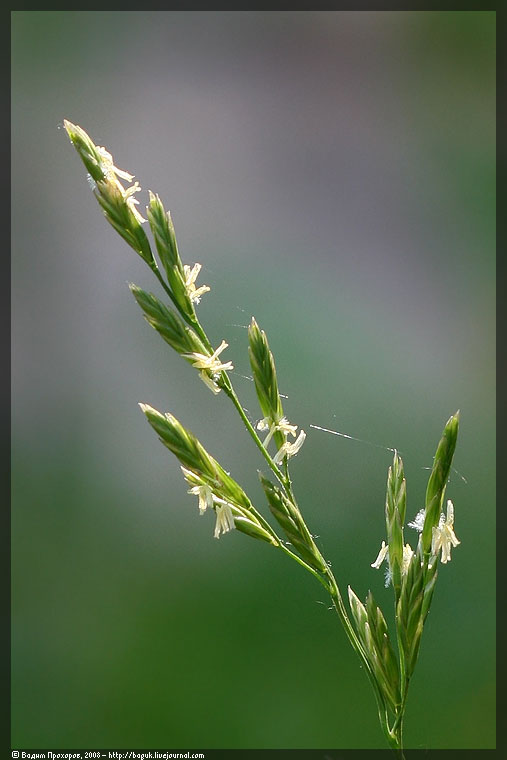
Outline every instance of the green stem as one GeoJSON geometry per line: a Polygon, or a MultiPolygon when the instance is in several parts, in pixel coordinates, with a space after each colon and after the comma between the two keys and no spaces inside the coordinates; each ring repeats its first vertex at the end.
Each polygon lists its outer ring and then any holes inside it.
{"type": "Polygon", "coordinates": [[[172,292],[165,282],[155,261],[151,262],[153,263],[149,263],[150,268],[157,278],[162,287],[169,297],[179,313],[181,309],[175,300],[172,292]]]}
{"type": "Polygon", "coordinates": [[[157,278],[162,287],[171,300],[178,312],[191,328],[196,332],[206,348],[213,353],[213,348],[205,332],[197,319],[189,316],[183,311],[181,309],[179,305],[176,301],[171,290],[164,280],[155,261],[149,266],[157,278]]]}
{"type": "Polygon", "coordinates": [[[322,575],[303,560],[296,554],[289,549],[284,543],[280,542],[280,548],[289,556],[297,562],[315,577],[324,587],[329,594],[330,591],[329,586],[325,579],[322,575]]]}
{"type": "Polygon", "coordinates": [[[198,335],[205,346],[212,354],[214,350],[207,336],[202,327],[197,319],[193,320],[188,318],[187,321],[195,331],[198,335]]]}
{"type": "Polygon", "coordinates": [[[406,662],[404,649],[402,645],[402,641],[398,616],[398,611],[399,593],[395,593],[395,622],[400,671],[400,681],[401,703],[397,712],[396,718],[391,730],[397,735],[402,758],[403,758],[402,745],[402,740],[403,722],[409,682],[406,671],[406,662]]]}
{"type": "Polygon", "coordinates": [[[245,413],[229,379],[225,372],[221,373],[227,379],[224,383],[224,390],[227,395],[232,401],[238,412],[248,432],[281,485],[286,489],[288,485],[284,481],[283,475],[272,459],[256,432],[245,413]]]}

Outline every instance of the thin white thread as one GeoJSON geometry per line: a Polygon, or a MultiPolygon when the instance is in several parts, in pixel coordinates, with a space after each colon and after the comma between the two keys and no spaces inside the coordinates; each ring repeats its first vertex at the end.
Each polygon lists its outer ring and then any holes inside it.
{"type": "MultiPolygon", "coordinates": [[[[465,484],[469,484],[467,480],[458,470],[451,466],[451,470],[457,475],[458,475],[465,484]]],[[[428,470],[432,470],[432,467],[423,467],[420,469],[428,470]]]]}
{"type": "Polygon", "coordinates": [[[319,430],[342,437],[347,439],[352,440],[395,453],[402,454],[398,449],[385,446],[349,435],[342,432],[337,431],[326,428],[312,424],[310,424],[310,427],[319,430]]]}
{"type": "MultiPolygon", "coordinates": [[[[232,371],[231,373],[249,381],[253,382],[253,378],[249,376],[246,376],[236,371],[232,371]]],[[[288,396],[284,394],[280,393],[279,392],[279,396],[285,399],[288,399],[288,396]]]]}
{"type": "Polygon", "coordinates": [[[231,375],[232,374],[238,376],[242,378],[250,381],[253,382],[253,378],[249,376],[246,376],[236,371],[232,371],[231,375]]]}
{"type": "Polygon", "coordinates": [[[250,412],[247,408],[242,406],[242,408],[249,420],[253,427],[254,424],[254,421],[250,412]]]}
{"type": "Polygon", "coordinates": [[[465,484],[469,484],[467,480],[458,470],[451,466],[452,471],[456,473],[461,479],[465,484]]]}

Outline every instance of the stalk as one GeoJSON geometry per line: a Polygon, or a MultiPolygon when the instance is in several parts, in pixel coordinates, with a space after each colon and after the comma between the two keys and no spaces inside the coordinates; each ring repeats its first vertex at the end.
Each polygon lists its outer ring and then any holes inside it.
{"type": "Polygon", "coordinates": [[[91,177],[94,194],[110,224],[149,267],[172,304],[172,309],[134,284],[130,288],[147,321],[178,354],[200,371],[201,378],[214,394],[222,390],[232,402],[250,436],[279,485],[275,485],[261,474],[261,481],[272,513],[288,540],[284,541],[256,508],[242,488],[205,449],[194,434],[169,413],[163,414],[147,404],[139,405],[164,445],[178,458],[191,493],[197,496],[200,514],[208,509],[216,515],[215,537],[234,529],[278,548],[316,578],[328,593],[351,646],[356,652],[373,688],[379,720],[389,746],[403,759],[403,723],[410,680],[417,660],[423,625],[431,603],[440,551],[442,565],[451,560],[451,549],[460,543],[454,532],[454,506],[447,500],[447,517],[443,513],[444,496],[457,439],[459,412],[448,419],[436,452],[426,492],[425,506],[410,525],[421,533],[416,553],[404,541],[403,532],[406,510],[406,486],[401,459],[395,451],[393,466],[389,468],[385,511],[387,536],[373,565],[376,569],[386,559],[395,594],[395,619],[398,659],[391,645],[385,619],[370,591],[364,605],[348,586],[349,616],[336,578],[315,543],[296,502],[289,470],[289,458],[298,453],[307,435],[302,429],[293,443],[288,436],[296,437],[297,426],[286,420],[278,388],[275,364],[266,336],[253,317],[248,332],[250,366],[262,416],[257,428],[268,430],[264,444],[244,411],[227,372],[233,369],[232,362],[217,358],[228,345],[224,340],[215,350],[198,318],[195,306],[210,287],[195,284],[202,265],[182,264],[171,218],[157,195],[151,193],[146,220],[140,214],[134,194],[141,190],[138,181],[126,188],[123,183],[132,181],[134,176],[114,165],[112,154],[95,144],[82,128],[64,120],[65,129],[91,177]],[[143,226],[149,222],[161,268],[157,264],[143,226]],[[273,458],[267,449],[270,439],[276,444],[279,453],[273,458]]]}

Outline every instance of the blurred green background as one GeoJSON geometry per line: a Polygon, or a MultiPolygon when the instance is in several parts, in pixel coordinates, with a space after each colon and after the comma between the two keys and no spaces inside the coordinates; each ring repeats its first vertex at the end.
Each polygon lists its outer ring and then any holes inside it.
{"type": "Polygon", "coordinates": [[[39,748],[384,748],[372,691],[320,585],[270,547],[235,533],[214,541],[212,515],[200,517],[174,458],[161,446],[136,405],[140,400],[174,413],[242,485],[266,515],[256,470],[264,464],[223,395],[215,397],[144,322],[126,284],[131,281],[161,294],[148,269],[109,227],[87,185],[85,172],[62,127],[64,117],[80,125],[171,209],[183,261],[204,264],[200,280],[212,287],[198,309],[215,345],[225,338],[236,370],[233,381],[252,419],[259,418],[249,374],[245,327],[253,314],[270,338],[288,418],[308,431],[307,443],[291,467],[300,504],[344,591],[349,583],[362,598],[370,587],[385,610],[392,604],[381,573],[370,568],[384,536],[383,505],[390,451],[311,429],[312,423],[401,451],[406,468],[410,518],[420,509],[434,452],[446,419],[460,408],[461,428],[448,496],[454,499],[459,546],[440,576],[405,717],[408,748],[494,748],[495,738],[495,12],[241,12],[13,11],[12,16],[12,305],[13,309],[12,506],[12,746],[39,748]]]}

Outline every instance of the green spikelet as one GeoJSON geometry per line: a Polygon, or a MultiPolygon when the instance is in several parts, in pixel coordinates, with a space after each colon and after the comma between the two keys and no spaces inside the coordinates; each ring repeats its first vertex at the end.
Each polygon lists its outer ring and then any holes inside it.
{"type": "Polygon", "coordinates": [[[95,184],[94,195],[101,206],[108,221],[121,236],[151,267],[157,269],[148,239],[141,224],[145,220],[134,207],[137,202],[133,197],[134,193],[141,189],[137,182],[129,188],[125,189],[117,177],[131,181],[134,177],[127,172],[118,169],[114,166],[112,156],[103,148],[96,146],[84,130],[64,119],[64,126],[71,141],[95,184]]]}
{"type": "MultiPolygon", "coordinates": [[[[249,346],[249,355],[255,386],[260,407],[265,418],[275,425],[283,418],[283,409],[278,387],[274,359],[269,347],[266,334],[260,330],[253,316],[248,330],[249,346]]],[[[278,449],[285,443],[285,436],[277,430],[273,436],[278,449]]]]}
{"type": "Polygon", "coordinates": [[[297,508],[283,493],[280,489],[259,473],[260,478],[268,503],[271,512],[282,528],[287,538],[304,561],[317,570],[324,572],[326,567],[321,555],[297,508]]]}
{"type": "Polygon", "coordinates": [[[451,416],[446,424],[435,455],[432,469],[427,486],[425,504],[425,517],[422,535],[422,545],[425,556],[430,553],[433,527],[438,525],[441,512],[448,478],[456,445],[459,425],[459,410],[455,415],[451,416]]]}
{"type": "Polygon", "coordinates": [[[177,313],[166,307],[157,297],[135,285],[131,283],[130,290],[142,310],[146,320],[163,338],[172,348],[180,354],[189,354],[196,352],[207,354],[206,350],[200,339],[194,331],[184,323],[177,313]]]}
{"type": "Polygon", "coordinates": [[[397,599],[400,594],[403,562],[403,525],[406,513],[406,482],[404,476],[403,462],[397,453],[395,453],[393,463],[388,472],[385,509],[386,527],[389,550],[389,563],[392,581],[397,599]]]}
{"type": "Polygon", "coordinates": [[[195,311],[186,286],[184,268],[179,254],[173,225],[170,214],[166,212],[159,197],[150,191],[150,200],[147,210],[147,216],[153,235],[160,260],[165,271],[171,294],[172,299],[177,308],[191,320],[195,319],[195,311]]]}

